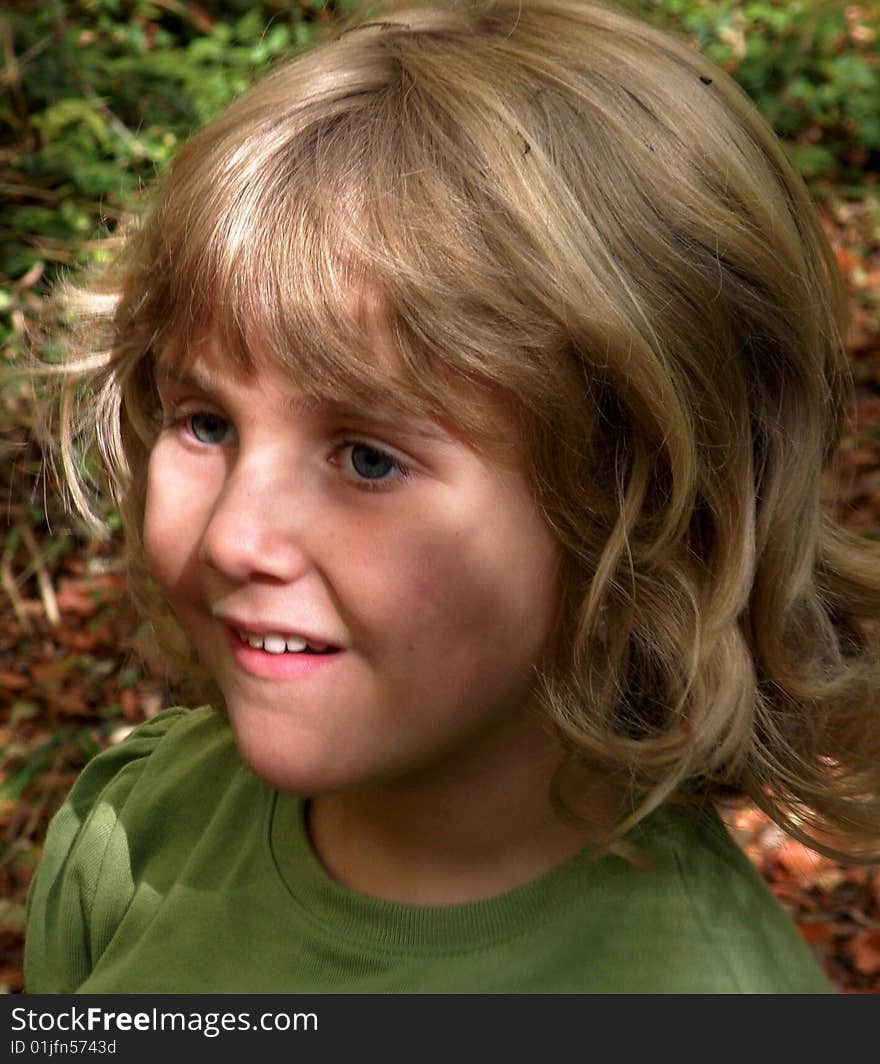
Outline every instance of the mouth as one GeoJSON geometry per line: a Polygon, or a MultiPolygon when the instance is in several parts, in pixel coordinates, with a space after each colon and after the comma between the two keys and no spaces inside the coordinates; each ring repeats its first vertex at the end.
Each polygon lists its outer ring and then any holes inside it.
{"type": "Polygon", "coordinates": [[[279,633],[256,633],[237,628],[231,628],[234,635],[241,645],[275,656],[299,654],[301,656],[316,655],[324,656],[339,653],[341,648],[330,644],[307,641],[301,637],[279,633]]]}
{"type": "Polygon", "coordinates": [[[318,677],[327,673],[336,663],[345,659],[345,648],[321,644],[313,647],[300,638],[286,636],[282,643],[277,633],[256,634],[227,626],[229,646],[232,658],[240,669],[258,678],[279,681],[319,682],[318,677]],[[294,649],[287,650],[288,640],[294,649]]]}

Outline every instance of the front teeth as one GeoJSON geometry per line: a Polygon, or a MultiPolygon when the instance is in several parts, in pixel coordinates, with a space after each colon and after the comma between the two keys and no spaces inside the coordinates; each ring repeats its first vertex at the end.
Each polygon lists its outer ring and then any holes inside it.
{"type": "Polygon", "coordinates": [[[288,637],[275,633],[267,633],[263,635],[237,630],[239,637],[253,648],[261,649],[272,654],[281,654],[286,652],[300,652],[305,650],[308,645],[304,640],[294,637],[288,637]]]}

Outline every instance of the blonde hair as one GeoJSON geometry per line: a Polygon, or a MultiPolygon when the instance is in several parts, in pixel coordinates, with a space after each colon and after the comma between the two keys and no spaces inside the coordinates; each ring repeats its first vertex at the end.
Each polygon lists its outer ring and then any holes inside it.
{"type": "MultiPolygon", "coordinates": [[[[169,658],[196,666],[145,565],[141,538],[147,461],[156,430],[155,368],[162,359],[186,361],[207,329],[215,330],[230,358],[250,368],[255,339],[312,394],[387,395],[391,379],[378,369],[366,319],[352,294],[376,292],[400,356],[394,400],[445,417],[481,446],[501,448],[478,396],[501,394],[516,421],[518,452],[543,512],[565,551],[564,612],[554,653],[539,674],[539,695],[577,767],[609,774],[627,793],[619,836],[664,800],[746,794],[790,833],[819,851],[853,860],[878,859],[880,746],[877,703],[880,656],[865,619],[880,617],[879,546],[840,528],[827,511],[823,484],[853,392],[844,346],[848,306],[842,280],[803,183],[765,120],[731,78],[683,42],[609,5],[581,0],[444,0],[426,5],[386,4],[375,17],[357,16],[322,45],[276,69],[182,147],[109,269],[66,293],[71,347],[59,373],[58,451],[74,506],[98,523],[78,453],[93,453],[122,515],[132,594],[169,658]]],[[[566,792],[567,769],[556,782],[558,806],[576,816],[577,796],[566,792]]]]}

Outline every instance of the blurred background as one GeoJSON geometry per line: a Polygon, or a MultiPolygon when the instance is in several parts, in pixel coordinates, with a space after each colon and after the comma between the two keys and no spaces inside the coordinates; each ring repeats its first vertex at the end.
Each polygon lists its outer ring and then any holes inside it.
{"type": "MultiPolygon", "coordinates": [[[[104,254],[136,193],[164,167],[187,136],[276,61],[309,44],[358,0],[194,3],[186,0],[4,0],[0,18],[0,369],[15,365],[59,275],[104,254]]],[[[0,992],[20,993],[25,898],[49,819],[88,758],[176,699],[172,683],[135,653],[139,625],[128,604],[119,559],[118,517],[109,507],[104,515],[113,535],[100,541],[65,513],[32,435],[33,409],[27,386],[14,383],[0,397],[0,992]]],[[[807,184],[851,293],[851,326],[848,342],[857,400],[834,471],[834,509],[839,520],[870,539],[880,535],[880,4],[811,0],[618,0],[620,5],[685,38],[736,77],[774,127],[807,184]]],[[[842,992],[880,993],[880,869],[839,866],[786,838],[761,814],[749,807],[726,815],[733,833],[792,916],[834,984],[842,992]]]]}

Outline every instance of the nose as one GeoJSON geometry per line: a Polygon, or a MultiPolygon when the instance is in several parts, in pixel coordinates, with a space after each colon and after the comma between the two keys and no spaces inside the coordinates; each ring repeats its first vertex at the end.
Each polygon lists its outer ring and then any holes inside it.
{"type": "Polygon", "coordinates": [[[289,584],[308,571],[312,561],[303,541],[304,498],[302,493],[292,489],[292,478],[287,478],[284,486],[278,483],[278,477],[263,476],[251,466],[235,468],[227,478],[211,512],[200,543],[199,558],[202,563],[235,581],[246,582],[261,578],[289,584]]]}

